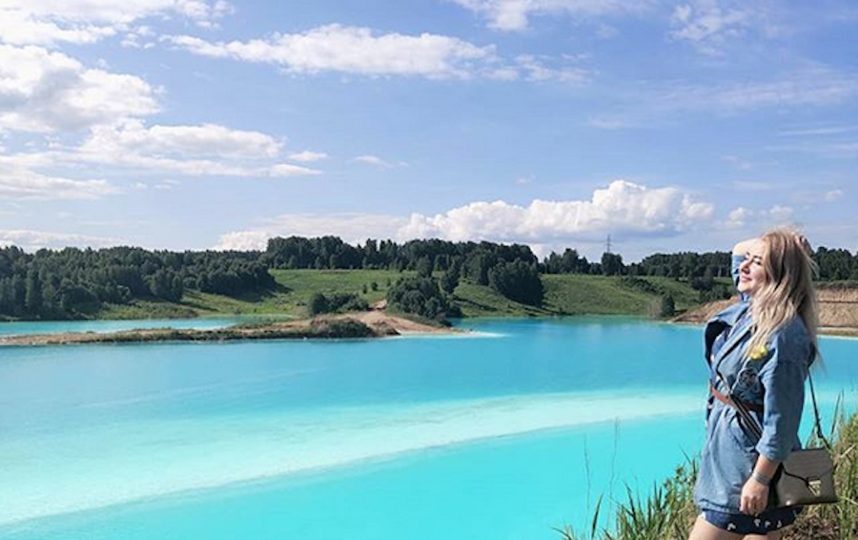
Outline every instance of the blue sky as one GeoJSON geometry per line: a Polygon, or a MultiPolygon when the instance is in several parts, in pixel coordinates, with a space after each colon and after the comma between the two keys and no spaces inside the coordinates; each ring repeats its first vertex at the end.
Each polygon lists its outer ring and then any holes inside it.
{"type": "Polygon", "coordinates": [[[187,0],[64,0],[32,2],[1,0],[0,5],[0,245],[15,244],[31,251],[40,247],[134,245],[157,249],[260,249],[271,236],[335,234],[354,244],[368,238],[478,240],[528,243],[539,255],[572,246],[590,258],[600,257],[607,235],[628,262],[655,252],[725,250],[737,241],[779,224],[799,225],[815,245],[858,249],[856,174],[858,135],[858,7],[849,2],[594,0],[466,0],[254,2],[187,0]]]}

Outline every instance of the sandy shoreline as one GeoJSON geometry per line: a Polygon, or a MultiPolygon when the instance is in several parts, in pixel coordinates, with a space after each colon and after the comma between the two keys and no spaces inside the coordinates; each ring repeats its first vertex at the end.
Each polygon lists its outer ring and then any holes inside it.
{"type": "Polygon", "coordinates": [[[164,328],[140,329],[101,333],[91,332],[70,332],[51,334],[12,335],[0,337],[0,345],[30,346],[93,343],[132,343],[178,341],[223,341],[240,340],[297,339],[364,338],[428,334],[443,335],[467,333],[464,330],[421,323],[406,318],[388,314],[382,311],[372,311],[322,316],[305,320],[234,326],[209,330],[164,328]]]}

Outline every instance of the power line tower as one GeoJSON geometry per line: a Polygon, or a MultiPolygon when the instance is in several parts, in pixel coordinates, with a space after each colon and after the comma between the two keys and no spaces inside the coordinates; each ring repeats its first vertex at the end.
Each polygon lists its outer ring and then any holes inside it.
{"type": "Polygon", "coordinates": [[[609,234],[607,235],[606,244],[606,250],[605,248],[606,253],[612,253],[612,244],[611,235],[609,234]]]}

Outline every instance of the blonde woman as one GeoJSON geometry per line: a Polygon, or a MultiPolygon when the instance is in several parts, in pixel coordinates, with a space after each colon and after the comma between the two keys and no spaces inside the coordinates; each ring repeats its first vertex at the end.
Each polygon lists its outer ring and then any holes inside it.
{"type": "Polygon", "coordinates": [[[799,448],[798,429],[804,401],[804,384],[808,368],[817,356],[817,310],[812,279],[815,266],[811,258],[811,248],[803,236],[778,228],[758,238],[738,243],[733,250],[733,276],[741,299],[708,321],[705,332],[705,352],[710,374],[710,394],[707,412],[707,432],[695,492],[695,501],[701,512],[690,535],[690,540],[781,539],[780,530],[794,521],[798,511],[791,509],[767,509],[770,482],[778,466],[793,449],[799,448]],[[762,427],[762,438],[754,437],[729,400],[728,394],[738,398],[753,412],[762,427]]]}

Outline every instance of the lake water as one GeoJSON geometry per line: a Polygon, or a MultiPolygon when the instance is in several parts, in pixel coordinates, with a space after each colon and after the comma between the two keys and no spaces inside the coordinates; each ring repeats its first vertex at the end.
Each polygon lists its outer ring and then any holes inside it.
{"type": "Polygon", "coordinates": [[[0,336],[9,335],[36,334],[52,334],[70,332],[112,332],[145,328],[207,329],[221,328],[242,322],[258,320],[258,317],[219,317],[217,318],[164,319],[128,320],[102,321],[67,321],[33,322],[25,321],[0,323],[0,336]]]}
{"type": "MultiPolygon", "coordinates": [[[[701,448],[707,383],[701,348],[701,328],[613,318],[580,318],[557,320],[479,320],[460,324],[475,331],[467,337],[414,337],[371,340],[94,345],[0,348],[0,537],[7,539],[263,539],[442,540],[557,539],[555,528],[570,524],[583,530],[596,498],[623,498],[626,485],[646,492],[701,448]]],[[[826,369],[814,375],[826,423],[840,392],[853,410],[858,392],[858,340],[822,338],[826,369]]]]}

